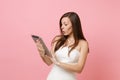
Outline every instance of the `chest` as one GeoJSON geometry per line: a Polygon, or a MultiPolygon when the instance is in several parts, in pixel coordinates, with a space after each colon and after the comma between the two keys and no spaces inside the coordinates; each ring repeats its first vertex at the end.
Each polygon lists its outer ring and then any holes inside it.
{"type": "Polygon", "coordinates": [[[77,62],[79,58],[79,53],[80,55],[79,51],[78,51],[75,49],[74,49],[69,53],[69,48],[68,47],[64,47],[59,49],[58,49],[55,54],[56,54],[57,59],[62,62],[69,63],[76,63],[77,62]],[[69,54],[69,56],[67,55],[69,54]]]}

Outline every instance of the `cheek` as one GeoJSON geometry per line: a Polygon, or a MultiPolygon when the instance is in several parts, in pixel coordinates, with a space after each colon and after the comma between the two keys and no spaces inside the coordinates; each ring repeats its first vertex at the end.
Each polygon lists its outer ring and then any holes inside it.
{"type": "Polygon", "coordinates": [[[72,31],[72,27],[69,27],[68,29],[68,33],[71,33],[72,31]]]}

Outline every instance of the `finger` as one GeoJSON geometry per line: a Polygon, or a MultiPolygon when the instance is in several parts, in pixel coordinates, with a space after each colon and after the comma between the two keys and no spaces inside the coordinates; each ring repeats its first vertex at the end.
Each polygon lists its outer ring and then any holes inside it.
{"type": "Polygon", "coordinates": [[[39,51],[45,53],[45,50],[41,48],[38,48],[39,51]]]}
{"type": "Polygon", "coordinates": [[[43,48],[42,44],[38,43],[36,43],[37,47],[43,48]]]}
{"type": "Polygon", "coordinates": [[[52,62],[54,62],[53,59],[54,58],[50,58],[52,62]]]}
{"type": "Polygon", "coordinates": [[[47,55],[44,55],[48,58],[51,59],[51,57],[47,55]]]}
{"type": "Polygon", "coordinates": [[[38,39],[36,39],[36,42],[40,42],[40,40],[38,39]]]}

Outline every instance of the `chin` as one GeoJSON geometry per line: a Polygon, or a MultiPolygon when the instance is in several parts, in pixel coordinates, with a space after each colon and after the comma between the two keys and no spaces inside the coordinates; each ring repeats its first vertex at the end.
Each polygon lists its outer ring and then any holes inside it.
{"type": "Polygon", "coordinates": [[[70,34],[62,33],[64,36],[68,36],[70,34]]]}
{"type": "Polygon", "coordinates": [[[68,36],[68,34],[63,34],[64,36],[68,36]]]}

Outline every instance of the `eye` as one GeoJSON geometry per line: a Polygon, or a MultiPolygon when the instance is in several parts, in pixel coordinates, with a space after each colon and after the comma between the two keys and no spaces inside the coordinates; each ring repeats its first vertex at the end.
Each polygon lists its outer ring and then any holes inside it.
{"type": "Polygon", "coordinates": [[[69,24],[64,24],[66,26],[69,24]]]}

